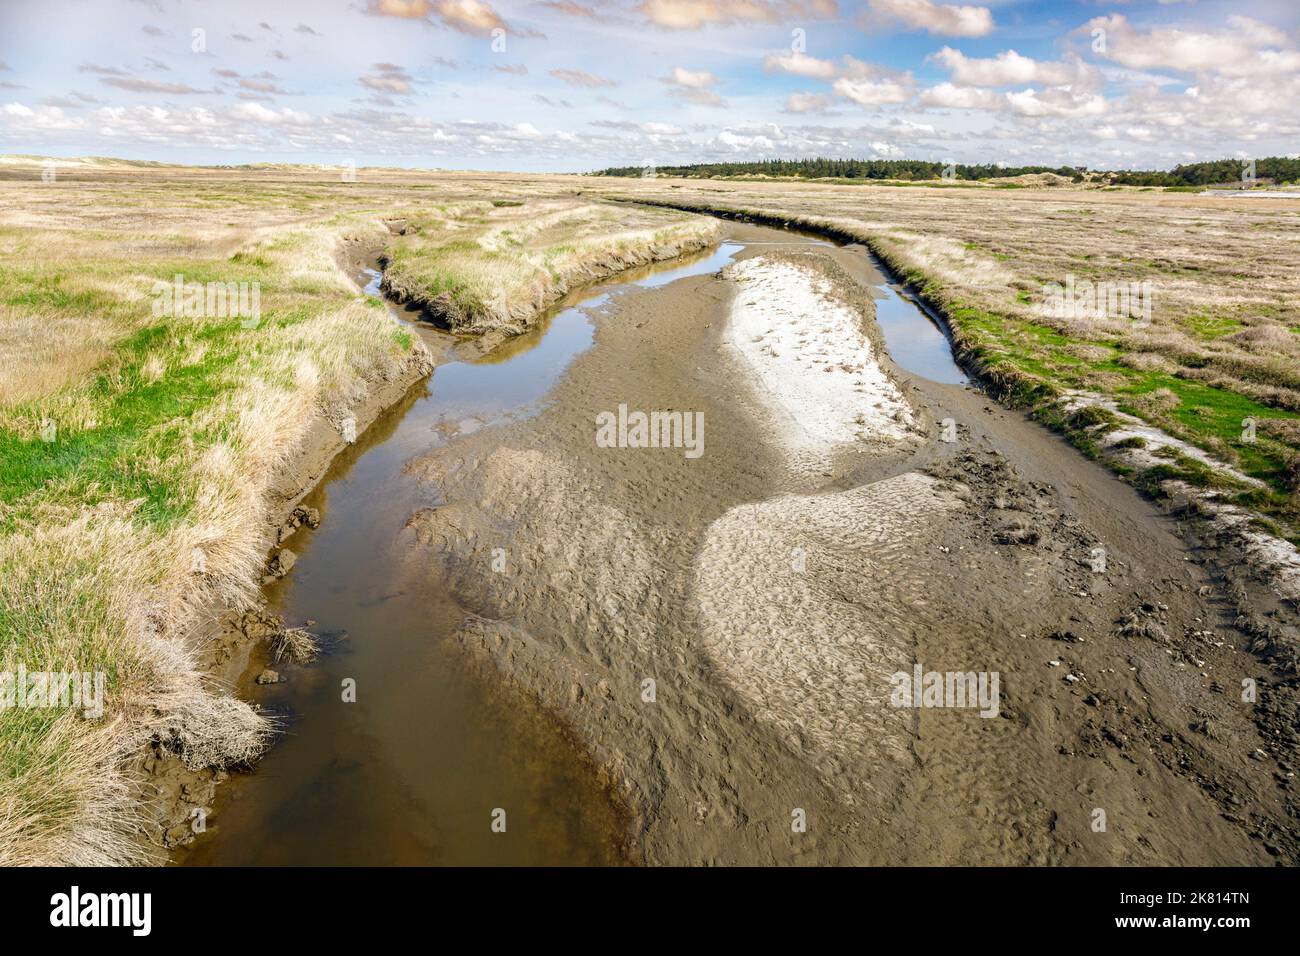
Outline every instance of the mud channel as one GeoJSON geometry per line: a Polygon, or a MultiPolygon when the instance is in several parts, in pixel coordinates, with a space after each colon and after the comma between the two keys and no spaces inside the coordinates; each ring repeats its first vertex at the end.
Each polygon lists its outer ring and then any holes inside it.
{"type": "Polygon", "coordinates": [[[945,333],[862,250],[760,226],[729,223],[720,247],[571,295],[533,333],[510,340],[459,340],[395,309],[435,354],[435,372],[344,452],[306,504],[321,511],[320,528],[296,532],[294,569],[267,590],[271,610],[321,636],[325,653],[311,666],[281,668],[285,683],[256,686],[265,659],[252,661],[238,692],[282,716],[284,735],[258,767],[221,787],[208,832],[179,858],[185,864],[1268,863],[1295,855],[1288,766],[1232,692],[1246,675],[1271,680],[1249,653],[1210,557],[1196,553],[1166,514],[1035,424],[990,402],[954,366],[945,333]],[[996,714],[958,707],[900,707],[891,697],[891,675],[921,671],[998,674],[996,714]],[[597,423],[639,411],[677,413],[703,423],[701,449],[600,442],[597,423]]]}

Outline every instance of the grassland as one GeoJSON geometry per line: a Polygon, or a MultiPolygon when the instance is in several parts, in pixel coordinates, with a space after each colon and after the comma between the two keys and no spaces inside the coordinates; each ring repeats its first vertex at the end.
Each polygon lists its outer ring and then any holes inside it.
{"type": "Polygon", "coordinates": [[[107,712],[97,721],[61,708],[5,709],[0,728],[0,862],[99,863],[133,859],[131,792],[117,765],[151,737],[163,737],[195,765],[245,760],[262,748],[267,726],[247,705],[209,689],[196,666],[192,629],[212,607],[246,605],[254,599],[264,552],[267,488],[291,459],[314,417],[341,417],[379,381],[410,373],[417,345],[340,273],[333,258],[339,224],[309,219],[276,189],[248,190],[135,177],[107,183],[5,181],[0,230],[0,665],[5,670],[103,672],[107,678],[107,712]],[[241,282],[258,289],[257,314],[224,308],[216,315],[155,308],[178,274],[188,283],[241,282]]]}
{"type": "MultiPolygon", "coordinates": [[[[1064,429],[1088,452],[1096,426],[1108,427],[1104,414],[1085,429],[1063,411],[1065,397],[1080,390],[1113,401],[1116,408],[1197,447],[1267,487],[1238,483],[1240,502],[1272,518],[1283,535],[1300,541],[1300,266],[1295,250],[1300,234],[1300,204],[1286,200],[1238,200],[1177,193],[1063,190],[964,190],[645,179],[603,181],[602,191],[614,196],[801,226],[868,245],[942,312],[967,363],[1012,401],[1033,407],[1045,421],[1064,429]],[[1118,316],[1061,316],[1048,309],[1048,286],[1076,282],[1151,283],[1155,303],[1149,324],[1118,316]]],[[[1165,469],[1197,484],[1215,480],[1204,469],[1173,462],[1165,469]]]]}
{"type": "Polygon", "coordinates": [[[420,303],[457,332],[501,331],[518,334],[530,326],[542,310],[571,289],[627,268],[701,249],[717,241],[717,223],[659,208],[623,207],[564,198],[527,201],[504,199],[452,203],[401,218],[400,235],[389,243],[383,289],[396,300],[420,303]]]}

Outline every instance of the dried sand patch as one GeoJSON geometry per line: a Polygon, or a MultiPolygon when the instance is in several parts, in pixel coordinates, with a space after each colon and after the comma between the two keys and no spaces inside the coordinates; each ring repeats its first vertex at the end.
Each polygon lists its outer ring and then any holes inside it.
{"type": "Polygon", "coordinates": [[[946,586],[942,570],[924,559],[925,545],[939,522],[962,505],[959,498],[935,478],[914,472],[847,491],[814,496],[786,496],[733,508],[711,526],[695,562],[693,600],[698,607],[703,644],[723,677],[762,719],[776,724],[797,747],[814,751],[823,770],[842,764],[868,768],[883,760],[906,759],[909,714],[889,707],[889,674],[909,667],[917,629],[933,626],[926,618],[931,595],[946,586]]]}
{"type": "Polygon", "coordinates": [[[778,436],[792,459],[802,466],[822,471],[837,450],[860,443],[895,443],[905,440],[916,431],[915,413],[876,358],[873,346],[852,306],[835,295],[830,280],[808,266],[763,255],[731,265],[723,274],[738,285],[725,339],[751,370],[755,387],[777,425],[778,436]]]}

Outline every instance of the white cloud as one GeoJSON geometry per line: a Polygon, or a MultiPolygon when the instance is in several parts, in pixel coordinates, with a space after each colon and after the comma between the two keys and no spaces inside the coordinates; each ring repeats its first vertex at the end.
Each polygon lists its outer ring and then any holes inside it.
{"type": "Polygon", "coordinates": [[[819,59],[799,52],[794,52],[786,56],[771,54],[764,58],[763,67],[767,73],[783,73],[816,79],[831,79],[837,74],[836,66],[832,61],[819,59]]]}
{"type": "Polygon", "coordinates": [[[1104,31],[1105,46],[1102,55],[1126,67],[1142,70],[1163,68],[1195,73],[1216,72],[1229,76],[1253,76],[1300,73],[1300,54],[1284,33],[1264,23],[1242,16],[1228,17],[1226,30],[1210,31],[1157,27],[1144,31],[1133,26],[1122,14],[1095,17],[1077,32],[1104,31]]]}
{"type": "Polygon", "coordinates": [[[553,69],[549,71],[551,76],[571,86],[590,88],[611,87],[619,85],[613,80],[580,70],[566,69],[553,69]]]}
{"type": "Polygon", "coordinates": [[[921,103],[927,106],[972,109],[997,109],[1005,102],[999,95],[990,90],[973,87],[961,87],[950,83],[944,82],[923,91],[920,98],[921,103]]]}
{"type": "Polygon", "coordinates": [[[1002,51],[996,57],[983,59],[969,58],[960,51],[945,45],[941,50],[932,55],[932,59],[950,71],[952,81],[959,85],[985,87],[1032,84],[1063,85],[1078,81],[1089,75],[1089,68],[1076,57],[1068,62],[1039,61],[1022,55],[1013,50],[1002,51]]]}
{"type": "Polygon", "coordinates": [[[679,86],[691,88],[703,88],[716,85],[717,79],[710,71],[690,71],[676,65],[665,80],[679,86]]]}
{"type": "Polygon", "coordinates": [[[835,16],[839,8],[835,0],[642,0],[636,6],[636,11],[654,25],[672,29],[697,29],[702,27],[740,22],[783,22],[795,19],[821,19],[835,16]]]}
{"type": "Polygon", "coordinates": [[[923,29],[932,34],[948,36],[971,37],[985,36],[993,31],[995,24],[991,11],[987,7],[963,5],[938,4],[930,0],[869,0],[870,11],[878,18],[890,22],[897,22],[914,29],[923,29]]]}
{"type": "Polygon", "coordinates": [[[101,83],[131,92],[142,93],[158,93],[176,95],[190,95],[201,94],[209,91],[197,89],[186,84],[157,81],[149,79],[129,77],[106,76],[101,78],[101,83]]]}
{"type": "Polygon", "coordinates": [[[786,112],[797,113],[810,112],[823,110],[829,105],[830,99],[828,95],[815,93],[797,92],[790,95],[785,106],[786,112]]]}
{"type": "Polygon", "coordinates": [[[699,105],[718,107],[725,105],[725,101],[710,88],[718,83],[717,77],[709,71],[691,71],[676,65],[669,75],[660,80],[671,87],[670,95],[687,102],[699,105]]]}
{"type": "Polygon", "coordinates": [[[637,128],[642,132],[651,136],[681,136],[686,133],[681,127],[665,123],[653,122],[641,123],[637,128]]]}
{"type": "Polygon", "coordinates": [[[908,102],[912,95],[911,84],[888,78],[879,79],[842,77],[832,85],[836,93],[863,106],[873,106],[908,102]]]}
{"type": "Polygon", "coordinates": [[[306,113],[285,108],[278,111],[264,106],[258,103],[248,102],[234,107],[229,111],[231,116],[259,123],[278,125],[284,124],[293,125],[310,125],[313,121],[312,116],[306,113]]]}
{"type": "Polygon", "coordinates": [[[1017,114],[1033,117],[1053,116],[1058,117],[1072,117],[1095,116],[1106,112],[1107,107],[1106,100],[1100,95],[1084,91],[1073,91],[1064,87],[1057,87],[1040,92],[1030,89],[1018,92],[1005,93],[1006,101],[1017,114]]]}

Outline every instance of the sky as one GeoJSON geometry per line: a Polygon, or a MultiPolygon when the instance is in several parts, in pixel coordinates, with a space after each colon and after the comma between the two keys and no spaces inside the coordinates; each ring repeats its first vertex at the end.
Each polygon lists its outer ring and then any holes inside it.
{"type": "Polygon", "coordinates": [[[1295,0],[1068,0],[947,3],[935,0],[154,0],[0,0],[0,153],[114,157],[198,164],[283,162],[428,168],[582,172],[613,165],[664,166],[695,162],[826,156],[1107,168],[1168,168],[1180,162],[1300,154],[1300,3],[1295,0]]]}

